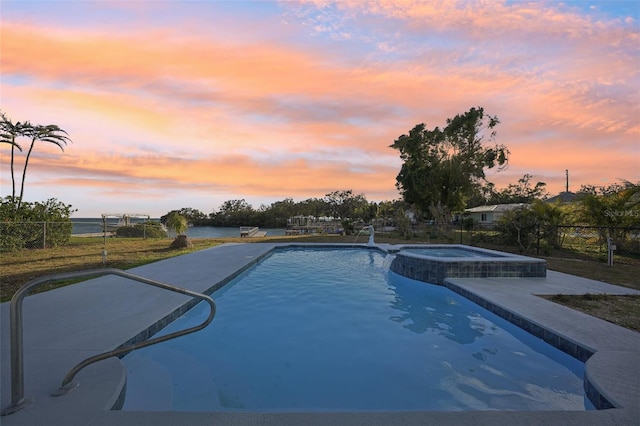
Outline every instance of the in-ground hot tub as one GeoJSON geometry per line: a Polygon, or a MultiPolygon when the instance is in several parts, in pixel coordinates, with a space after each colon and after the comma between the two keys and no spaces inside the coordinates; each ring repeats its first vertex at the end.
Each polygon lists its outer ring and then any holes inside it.
{"type": "Polygon", "coordinates": [[[444,285],[445,278],[519,277],[546,277],[546,261],[534,258],[462,245],[429,245],[427,246],[406,246],[400,248],[390,266],[392,271],[409,278],[435,284],[444,285]]]}

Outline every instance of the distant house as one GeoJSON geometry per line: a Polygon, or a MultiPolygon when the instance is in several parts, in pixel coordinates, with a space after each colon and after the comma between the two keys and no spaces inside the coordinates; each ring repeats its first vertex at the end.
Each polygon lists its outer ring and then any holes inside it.
{"type": "Polygon", "coordinates": [[[571,192],[562,192],[557,195],[549,198],[545,200],[547,203],[554,203],[558,202],[562,204],[566,203],[570,203],[575,201],[579,198],[579,194],[578,194],[571,192]]]}
{"type": "Polygon", "coordinates": [[[524,203],[514,203],[510,204],[487,205],[466,209],[465,212],[468,216],[472,218],[482,226],[493,226],[498,219],[506,212],[510,210],[528,205],[524,203]]]}

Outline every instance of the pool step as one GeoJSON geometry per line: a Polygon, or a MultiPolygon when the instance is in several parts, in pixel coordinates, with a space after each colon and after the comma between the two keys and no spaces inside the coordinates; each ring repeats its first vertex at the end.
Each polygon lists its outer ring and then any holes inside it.
{"type": "Polygon", "coordinates": [[[143,351],[133,352],[128,355],[126,364],[128,372],[135,371],[135,376],[128,374],[127,381],[132,384],[128,388],[124,410],[134,406],[136,410],[147,411],[162,411],[171,410],[176,406],[187,410],[192,403],[196,405],[203,399],[211,401],[211,406],[215,409],[221,408],[219,391],[208,371],[207,367],[199,360],[171,347],[156,347],[152,356],[146,356],[143,351]],[[181,399],[177,399],[172,390],[181,388],[179,394],[183,395],[181,399]],[[131,394],[128,390],[141,389],[138,393],[131,394]]]}

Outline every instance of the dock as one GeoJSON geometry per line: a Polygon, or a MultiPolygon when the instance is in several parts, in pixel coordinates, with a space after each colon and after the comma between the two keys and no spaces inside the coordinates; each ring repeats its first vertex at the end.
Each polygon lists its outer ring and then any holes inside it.
{"type": "Polygon", "coordinates": [[[266,231],[261,231],[260,232],[259,227],[242,226],[241,228],[240,226],[240,237],[265,237],[267,233],[266,231]]]}

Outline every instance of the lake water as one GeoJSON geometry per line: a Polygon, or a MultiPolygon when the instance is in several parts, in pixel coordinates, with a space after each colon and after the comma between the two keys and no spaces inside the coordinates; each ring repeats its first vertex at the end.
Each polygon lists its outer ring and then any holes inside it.
{"type": "MultiPolygon", "coordinates": [[[[186,231],[186,235],[191,238],[219,238],[240,237],[240,227],[215,227],[207,226],[205,227],[191,227],[186,231]]],[[[99,218],[72,218],[73,229],[71,234],[102,233],[102,220],[99,218]]],[[[285,229],[261,228],[261,231],[266,231],[268,236],[285,236],[285,229]]],[[[117,218],[109,218],[106,223],[116,225],[118,221],[117,218]]],[[[140,222],[144,222],[144,219],[131,218],[132,223],[140,222]]],[[[159,219],[150,219],[153,221],[159,221],[159,219]]]]}

